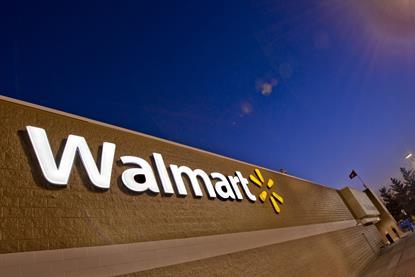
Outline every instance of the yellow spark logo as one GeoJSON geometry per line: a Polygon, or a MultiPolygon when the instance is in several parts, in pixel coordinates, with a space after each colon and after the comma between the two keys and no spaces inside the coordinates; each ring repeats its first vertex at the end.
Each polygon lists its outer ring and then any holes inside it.
{"type": "MultiPolygon", "coordinates": [[[[269,199],[276,213],[280,213],[280,208],[278,204],[278,202],[282,205],[284,201],[282,197],[278,194],[272,191],[269,199]]],[[[258,169],[255,169],[255,175],[250,174],[250,180],[259,187],[262,188],[262,187],[265,183],[265,179],[263,177],[261,173],[258,169]]],[[[268,195],[268,194],[267,190],[265,190],[260,193],[259,197],[262,203],[264,203],[265,202],[268,195]]],[[[274,185],[275,184],[273,180],[272,179],[268,179],[267,185],[268,189],[271,189],[274,185]]]]}

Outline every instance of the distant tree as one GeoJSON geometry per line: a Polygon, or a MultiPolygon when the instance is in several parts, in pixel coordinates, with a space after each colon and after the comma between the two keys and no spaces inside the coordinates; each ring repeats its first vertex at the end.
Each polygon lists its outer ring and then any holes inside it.
{"type": "Polygon", "coordinates": [[[401,213],[401,209],[403,209],[410,215],[415,215],[415,171],[410,169],[400,168],[402,176],[402,180],[395,178],[391,178],[391,183],[388,188],[385,186],[381,187],[379,191],[384,202],[389,211],[396,220],[402,219],[404,215],[401,213]]]}
{"type": "Polygon", "coordinates": [[[412,214],[414,214],[415,212],[415,203],[413,203],[415,199],[415,172],[414,170],[410,170],[403,168],[401,168],[401,172],[404,180],[404,184],[407,186],[408,194],[408,200],[412,205],[412,214]]]}
{"type": "Polygon", "coordinates": [[[399,204],[395,197],[393,192],[390,188],[386,188],[384,185],[383,187],[381,187],[379,191],[386,207],[394,218],[398,220],[400,216],[402,207],[399,204]]]}

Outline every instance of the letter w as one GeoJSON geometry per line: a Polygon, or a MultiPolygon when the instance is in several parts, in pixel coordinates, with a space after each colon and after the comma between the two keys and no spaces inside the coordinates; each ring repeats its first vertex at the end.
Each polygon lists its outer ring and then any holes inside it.
{"type": "Polygon", "coordinates": [[[86,138],[74,135],[69,135],[64,149],[60,163],[58,168],[53,155],[45,130],[41,128],[30,126],[26,126],[28,133],[40,166],[44,176],[50,183],[58,185],[67,185],[70,174],[75,158],[76,152],[78,152],[88,176],[94,186],[104,189],[108,189],[110,186],[111,174],[115,150],[115,144],[106,142],[103,143],[101,159],[101,170],[99,171],[85,139],[86,138]]]}

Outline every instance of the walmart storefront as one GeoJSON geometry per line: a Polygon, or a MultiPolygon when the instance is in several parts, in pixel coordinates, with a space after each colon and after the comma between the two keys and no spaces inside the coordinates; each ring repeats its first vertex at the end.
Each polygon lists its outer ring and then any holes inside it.
{"type": "Polygon", "coordinates": [[[291,176],[182,145],[102,123],[8,98],[0,97],[1,136],[0,177],[1,206],[0,253],[0,276],[108,276],[125,274],[151,276],[212,276],[244,276],[257,275],[288,276],[295,275],[342,276],[359,274],[375,258],[385,241],[384,231],[396,238],[389,229],[394,223],[369,191],[364,193],[349,189],[339,191],[291,176]]]}

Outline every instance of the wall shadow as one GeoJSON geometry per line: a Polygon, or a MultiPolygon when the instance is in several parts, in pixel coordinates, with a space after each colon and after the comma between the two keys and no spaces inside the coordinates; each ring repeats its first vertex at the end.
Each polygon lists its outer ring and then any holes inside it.
{"type": "Polygon", "coordinates": [[[167,170],[169,177],[170,180],[173,188],[174,194],[166,194],[163,189],[162,183],[159,175],[157,169],[155,161],[153,155],[150,155],[149,157],[151,166],[152,166],[155,178],[160,191],[161,196],[164,197],[171,197],[174,195],[176,195],[178,197],[182,197],[182,196],[178,194],[177,189],[173,182],[171,181],[172,179],[171,173],[167,170]]]}
{"type": "MultiPolygon", "coordinates": [[[[36,185],[42,188],[46,188],[52,190],[62,190],[68,187],[66,186],[53,185],[46,180],[42,174],[42,171],[39,164],[35,153],[29,138],[28,132],[25,130],[20,130],[16,133],[18,133],[19,141],[22,147],[22,148],[26,155],[30,168],[30,172],[34,181],[36,185]]],[[[64,146],[66,143],[66,139],[61,142],[58,153],[55,157],[60,160],[60,158],[63,152],[64,146]]]]}

